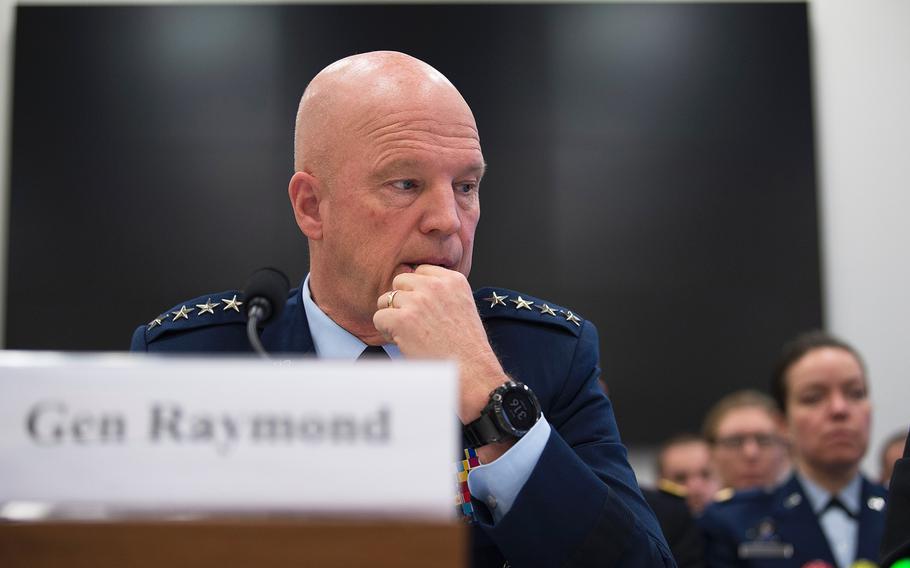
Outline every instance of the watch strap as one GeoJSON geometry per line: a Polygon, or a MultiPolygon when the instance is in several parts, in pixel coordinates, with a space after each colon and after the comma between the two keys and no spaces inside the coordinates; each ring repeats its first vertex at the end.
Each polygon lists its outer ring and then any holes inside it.
{"type": "Polygon", "coordinates": [[[481,416],[463,427],[464,436],[467,443],[467,447],[472,449],[492,443],[502,441],[503,437],[496,425],[493,418],[492,413],[485,409],[481,416]]]}

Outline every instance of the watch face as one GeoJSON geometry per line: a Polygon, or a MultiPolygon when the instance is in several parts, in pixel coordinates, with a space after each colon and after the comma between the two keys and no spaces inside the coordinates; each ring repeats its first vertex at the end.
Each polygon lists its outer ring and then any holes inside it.
{"type": "Polygon", "coordinates": [[[536,422],[538,417],[536,407],[530,399],[533,395],[520,389],[513,389],[506,392],[502,395],[502,411],[505,417],[514,429],[524,431],[529,430],[536,422]]]}

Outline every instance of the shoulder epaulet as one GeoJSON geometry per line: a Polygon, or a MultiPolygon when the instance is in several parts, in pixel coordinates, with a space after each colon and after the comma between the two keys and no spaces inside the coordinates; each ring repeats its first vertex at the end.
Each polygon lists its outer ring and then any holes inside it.
{"type": "Polygon", "coordinates": [[[150,342],[163,334],[175,331],[181,331],[214,325],[218,325],[230,323],[242,323],[246,321],[246,314],[242,307],[244,303],[242,292],[232,290],[198,297],[177,305],[159,315],[146,324],[146,340],[150,342]]]}
{"type": "Polygon", "coordinates": [[[684,486],[667,479],[661,478],[658,482],[657,487],[659,491],[678,497],[683,498],[687,497],[688,493],[687,489],[684,486]]]}
{"type": "Polygon", "coordinates": [[[741,490],[737,490],[728,487],[718,491],[713,497],[713,503],[726,504],[769,501],[775,499],[775,492],[774,488],[753,488],[741,490]]]}
{"type": "Polygon", "coordinates": [[[506,318],[517,319],[559,326],[578,336],[584,321],[582,317],[572,311],[552,303],[507,289],[486,287],[473,292],[482,319],[497,318],[506,318]]]}
{"type": "Polygon", "coordinates": [[[729,501],[734,496],[735,490],[731,488],[727,487],[720,490],[715,493],[713,497],[713,501],[717,503],[721,503],[729,501]]]}

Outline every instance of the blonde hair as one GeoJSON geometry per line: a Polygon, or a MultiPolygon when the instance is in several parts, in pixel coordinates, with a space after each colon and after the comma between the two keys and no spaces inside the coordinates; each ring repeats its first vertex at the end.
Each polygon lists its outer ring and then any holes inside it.
{"type": "Polygon", "coordinates": [[[702,431],[704,438],[711,444],[716,443],[717,431],[720,423],[731,411],[742,408],[759,408],[767,412],[775,422],[781,421],[783,417],[781,410],[773,398],[756,390],[749,389],[734,392],[723,397],[711,407],[704,419],[702,431]]]}

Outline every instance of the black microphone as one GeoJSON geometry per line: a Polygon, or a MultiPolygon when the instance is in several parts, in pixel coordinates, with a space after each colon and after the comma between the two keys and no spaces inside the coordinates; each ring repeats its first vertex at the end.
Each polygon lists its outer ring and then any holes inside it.
{"type": "Polygon", "coordinates": [[[268,355],[261,343],[258,333],[257,328],[278,317],[283,309],[290,286],[287,276],[282,272],[274,268],[262,268],[253,273],[248,280],[243,289],[246,300],[246,312],[248,319],[247,328],[248,338],[253,349],[263,357],[268,358],[268,355]]]}

